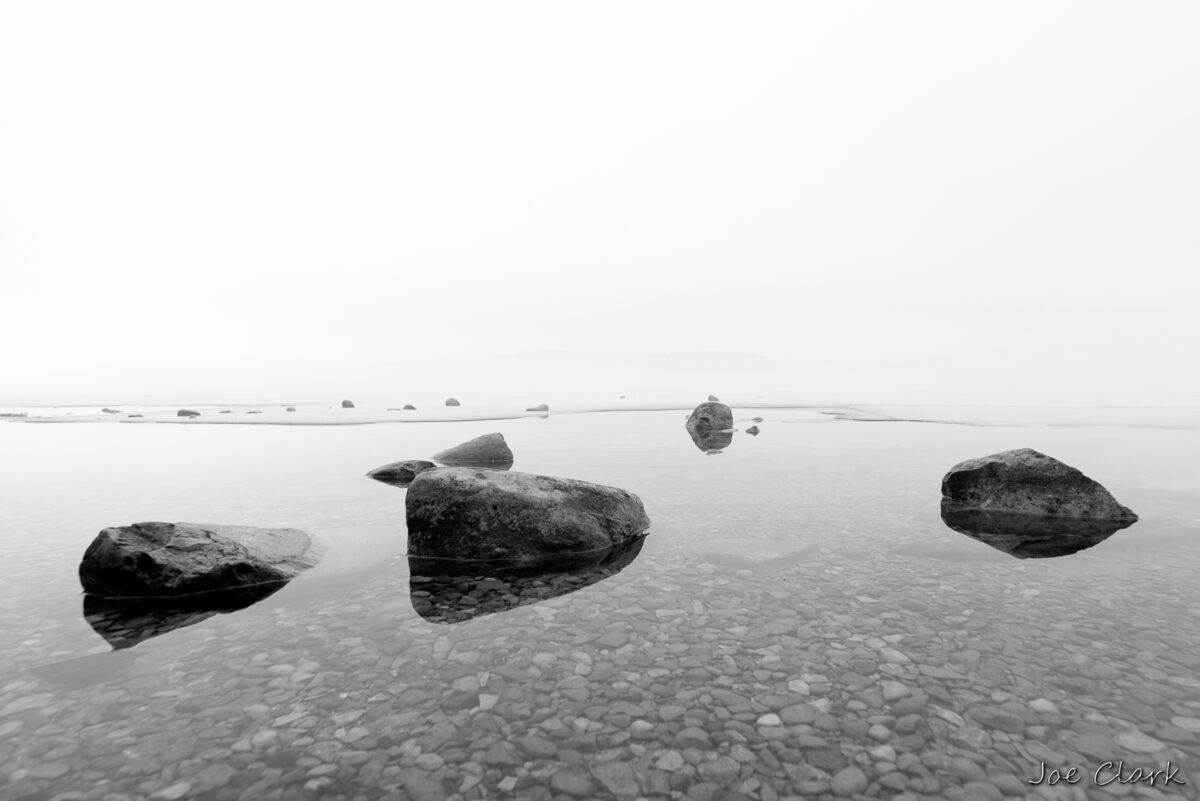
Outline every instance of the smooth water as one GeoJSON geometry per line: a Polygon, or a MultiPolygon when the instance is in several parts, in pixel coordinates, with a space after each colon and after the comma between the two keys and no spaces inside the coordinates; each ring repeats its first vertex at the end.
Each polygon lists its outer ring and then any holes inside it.
{"type": "Polygon", "coordinates": [[[954,426],[924,423],[839,421],[810,410],[734,409],[739,429],[722,453],[704,453],[688,436],[678,411],[593,413],[497,421],[348,426],[0,425],[0,799],[245,798],[447,799],[876,797],[881,798],[1196,798],[1200,772],[1200,502],[1200,430],[1121,427],[954,426]],[[388,461],[419,458],[491,430],[503,432],[515,453],[515,470],[584,479],[632,490],[643,500],[653,526],[642,546],[607,563],[543,576],[411,577],[405,551],[404,490],[368,480],[363,473],[388,461]],[[152,520],[302,528],[328,546],[321,565],[256,603],[236,611],[126,620],[117,651],[85,620],[76,567],[84,550],[100,528],[152,520]],[[1033,447],[1082,469],[1140,515],[1139,522],[1068,556],[1020,559],[941,522],[940,478],[957,461],[1015,447],[1033,447]],[[1032,784],[1044,769],[1078,768],[1077,783],[1032,784]],[[1166,770],[1169,761],[1176,780],[1133,781],[1133,770],[1166,770]],[[745,433],[753,416],[763,417],[758,437],[745,433]]]}

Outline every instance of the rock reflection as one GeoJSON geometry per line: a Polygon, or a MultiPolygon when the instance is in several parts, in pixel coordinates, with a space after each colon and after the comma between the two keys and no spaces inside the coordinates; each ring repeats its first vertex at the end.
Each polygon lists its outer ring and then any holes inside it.
{"type": "Polygon", "coordinates": [[[1093,520],[1070,518],[1054,518],[1007,512],[988,512],[964,508],[950,501],[943,501],[941,509],[942,520],[949,528],[1017,558],[1046,558],[1064,556],[1092,547],[1106,539],[1114,533],[1131,525],[1135,521],[1121,520],[1093,520]]]}
{"type": "Polygon", "coordinates": [[[108,598],[92,595],[84,595],[83,612],[86,622],[116,650],[130,648],[148,639],[202,622],[218,614],[239,611],[263,600],[281,589],[288,582],[276,582],[220,591],[170,598],[144,598],[128,599],[108,598]]]}
{"type": "Polygon", "coordinates": [[[717,453],[732,444],[733,430],[698,429],[690,427],[686,429],[697,448],[706,453],[717,453]]]}
{"type": "Polygon", "coordinates": [[[437,623],[457,623],[558,597],[595,584],[617,574],[637,558],[645,541],[643,537],[610,549],[549,557],[534,563],[518,564],[503,562],[459,561],[410,556],[410,598],[414,609],[424,619],[437,623]]]}

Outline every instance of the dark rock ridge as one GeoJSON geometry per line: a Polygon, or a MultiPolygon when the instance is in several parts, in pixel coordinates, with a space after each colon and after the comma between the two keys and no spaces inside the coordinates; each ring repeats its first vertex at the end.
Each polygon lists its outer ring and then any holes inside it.
{"type": "Polygon", "coordinates": [[[941,511],[942,520],[949,528],[1017,558],[1044,558],[1068,555],[1092,547],[1106,539],[1116,532],[1133,524],[1133,520],[1108,520],[1065,518],[1052,518],[1012,512],[991,512],[962,508],[953,501],[943,500],[941,511]]]}
{"type": "Polygon", "coordinates": [[[199,412],[192,410],[185,409],[181,409],[177,411],[177,417],[196,417],[201,416],[199,412]]]}
{"type": "Polygon", "coordinates": [[[526,408],[526,411],[533,412],[548,412],[549,408],[547,404],[543,403],[526,408]]]}
{"type": "Polygon", "coordinates": [[[760,432],[760,431],[756,424],[746,429],[746,433],[756,437],[760,432]]]}
{"type": "Polygon", "coordinates": [[[445,406],[461,406],[460,402],[454,398],[448,398],[445,402],[445,406]]]}
{"type": "Polygon", "coordinates": [[[693,411],[686,424],[689,430],[705,431],[712,430],[722,430],[733,429],[733,417],[731,408],[719,402],[707,402],[701,404],[693,411]]]}
{"type": "Polygon", "coordinates": [[[103,529],[87,549],[78,569],[84,592],[104,597],[166,597],[194,594],[254,585],[289,581],[317,562],[320,554],[311,536],[300,530],[181,523],[148,522],[103,529]]]}
{"type": "Polygon", "coordinates": [[[944,498],[957,504],[957,508],[996,512],[1007,512],[1052,517],[1134,521],[1138,518],[1131,510],[1120,505],[1105,488],[1076,469],[1037,451],[1027,448],[1008,451],[962,462],[952,467],[942,480],[942,493],[944,498]]]}
{"type": "Polygon", "coordinates": [[[473,439],[435,454],[430,459],[443,465],[460,466],[494,467],[500,469],[506,469],[513,464],[513,454],[501,433],[490,433],[473,439]]]}
{"type": "Polygon", "coordinates": [[[650,524],[639,497],[625,490],[577,480],[514,472],[453,467],[427,471],[418,475],[407,490],[406,505],[409,556],[467,560],[533,560],[553,555],[603,550],[644,536],[650,524]]]}
{"type": "Polygon", "coordinates": [[[350,400],[344,400],[340,403],[342,408],[355,408],[355,404],[350,400]]]}
{"type": "Polygon", "coordinates": [[[732,444],[733,430],[697,429],[689,427],[687,431],[693,442],[698,449],[706,453],[718,453],[732,444]]]}
{"type": "Polygon", "coordinates": [[[407,487],[419,473],[437,467],[433,462],[422,460],[407,460],[388,464],[375,469],[365,474],[371,478],[397,487],[407,487]]]}
{"type": "Polygon", "coordinates": [[[595,584],[617,574],[637,558],[645,540],[639,538],[609,548],[590,552],[549,557],[526,563],[463,561],[410,557],[410,600],[415,611],[430,622],[451,624],[555,598],[595,584]]]}
{"type": "Polygon", "coordinates": [[[84,595],[83,606],[84,617],[96,633],[102,637],[116,650],[126,649],[146,640],[181,628],[199,623],[218,614],[234,612],[248,607],[279,591],[287,582],[275,582],[174,598],[136,599],[104,598],[93,595],[84,595]]]}

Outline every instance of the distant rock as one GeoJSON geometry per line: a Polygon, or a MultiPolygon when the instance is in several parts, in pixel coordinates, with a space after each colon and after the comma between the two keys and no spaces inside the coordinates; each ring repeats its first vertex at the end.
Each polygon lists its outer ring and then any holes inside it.
{"type": "Polygon", "coordinates": [[[285,411],[288,412],[296,412],[296,407],[292,406],[288,406],[285,411]]]}
{"type": "Polygon", "coordinates": [[[549,408],[547,404],[544,403],[526,408],[526,411],[531,412],[549,412],[549,408]]]}
{"type": "Polygon", "coordinates": [[[122,410],[117,409],[113,409],[105,407],[101,409],[102,413],[111,414],[118,414],[123,413],[122,410]]]}
{"type": "Polygon", "coordinates": [[[481,436],[435,454],[430,459],[443,465],[460,466],[494,467],[505,470],[513,464],[513,454],[501,433],[492,433],[481,436]]]}
{"type": "Polygon", "coordinates": [[[709,402],[719,402],[719,398],[713,394],[709,394],[707,398],[708,403],[709,402]]]}
{"type": "Polygon", "coordinates": [[[141,418],[145,416],[141,414],[140,414],[129,414],[128,417],[131,418],[141,418]]]}
{"type": "Polygon", "coordinates": [[[538,603],[582,589],[611,577],[633,562],[640,553],[645,538],[637,538],[606,549],[547,557],[529,562],[465,561],[409,556],[411,605],[421,617],[432,622],[452,624],[526,605],[538,603]]]}
{"type": "Polygon", "coordinates": [[[199,412],[192,410],[185,409],[181,409],[177,411],[177,417],[196,417],[201,416],[199,412]]]}
{"type": "Polygon", "coordinates": [[[232,410],[222,410],[218,413],[221,414],[228,414],[232,413],[232,410]]]}
{"type": "Polygon", "coordinates": [[[455,467],[427,471],[418,475],[409,487],[406,499],[409,556],[472,560],[533,560],[553,555],[608,549],[644,536],[650,524],[639,497],[625,490],[577,480],[529,474],[455,467]]]}
{"type": "Polygon", "coordinates": [[[418,460],[407,460],[388,464],[375,469],[365,474],[369,477],[378,481],[400,487],[407,487],[417,475],[427,470],[437,467],[432,461],[418,460]]]}
{"type": "Polygon", "coordinates": [[[692,413],[687,422],[687,427],[698,431],[719,430],[725,430],[733,428],[733,419],[732,410],[727,405],[713,401],[699,404],[692,413]]]}
{"type": "Polygon", "coordinates": [[[755,425],[746,429],[746,433],[756,437],[760,432],[759,428],[755,425]]]}
{"type": "Polygon", "coordinates": [[[168,597],[288,581],[316,563],[319,555],[312,538],[301,530],[182,523],[148,522],[103,529],[88,547],[79,566],[80,581],[86,593],[107,597],[168,597]]]}
{"type": "Polygon", "coordinates": [[[448,398],[445,402],[445,406],[452,407],[456,407],[461,405],[457,399],[453,398],[448,398]]]}
{"type": "Polygon", "coordinates": [[[754,417],[753,419],[752,417],[752,422],[756,423],[760,423],[763,422],[763,418],[759,417],[754,417]]]}
{"type": "Polygon", "coordinates": [[[355,404],[350,400],[344,400],[340,403],[342,408],[355,408],[355,404]]]}
{"type": "Polygon", "coordinates": [[[942,480],[942,495],[959,510],[975,510],[993,512],[1008,512],[1046,517],[1134,521],[1138,518],[1131,510],[1120,505],[1105,488],[1076,469],[1037,451],[1026,448],[1008,451],[966,461],[952,467],[942,480]]]}
{"type": "Polygon", "coordinates": [[[1095,546],[1116,532],[1133,524],[1134,520],[1097,520],[1073,518],[1055,518],[1008,512],[993,512],[963,509],[953,501],[943,500],[941,514],[943,522],[951,529],[1017,558],[1044,558],[1064,556],[1095,546]]]}
{"type": "Polygon", "coordinates": [[[403,410],[415,410],[418,408],[413,405],[409,404],[405,404],[403,407],[403,410]]]}
{"type": "Polygon", "coordinates": [[[262,414],[262,411],[258,410],[251,410],[246,412],[246,414],[262,414]]]}

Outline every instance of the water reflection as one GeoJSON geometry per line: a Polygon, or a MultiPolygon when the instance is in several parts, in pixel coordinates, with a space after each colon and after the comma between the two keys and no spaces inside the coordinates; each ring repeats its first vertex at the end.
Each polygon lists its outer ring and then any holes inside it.
{"type": "Polygon", "coordinates": [[[1133,521],[1053,518],[1006,512],[988,512],[963,508],[951,501],[943,501],[941,509],[942,520],[950,528],[1017,558],[1046,558],[1068,555],[1094,546],[1118,531],[1132,525],[1133,521]]]}
{"type": "Polygon", "coordinates": [[[733,430],[700,429],[688,426],[687,430],[693,442],[697,448],[706,453],[718,453],[731,444],[733,437],[733,430]]]}
{"type": "Polygon", "coordinates": [[[458,561],[410,556],[410,598],[414,609],[424,619],[438,623],[456,623],[565,595],[600,582],[620,572],[638,557],[644,541],[643,537],[607,550],[552,556],[534,563],[517,564],[502,562],[458,561]]]}
{"type": "Polygon", "coordinates": [[[270,596],[285,586],[288,582],[275,582],[226,590],[172,598],[158,598],[122,599],[85,595],[83,602],[84,619],[116,650],[130,648],[148,639],[201,622],[218,614],[242,610],[270,596]]]}

